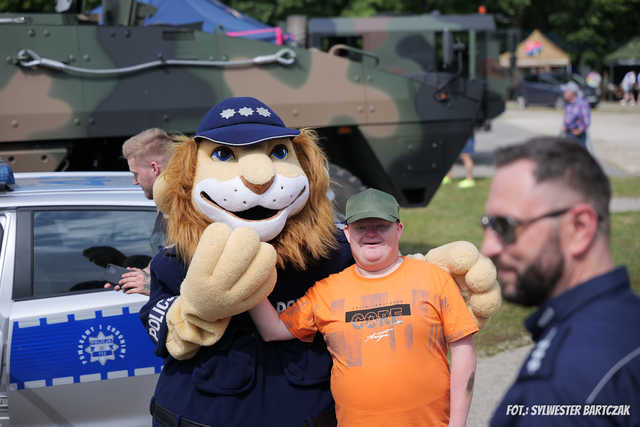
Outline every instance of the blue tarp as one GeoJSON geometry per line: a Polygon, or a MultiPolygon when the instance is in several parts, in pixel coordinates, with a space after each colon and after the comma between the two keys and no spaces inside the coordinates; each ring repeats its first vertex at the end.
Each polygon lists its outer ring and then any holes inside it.
{"type": "MultiPolygon", "coordinates": [[[[277,39],[276,28],[270,27],[231,8],[216,0],[138,0],[138,2],[152,5],[158,9],[156,13],[143,21],[143,25],[185,25],[202,23],[202,31],[213,33],[218,27],[222,25],[224,32],[239,36],[276,43],[277,39]]],[[[101,14],[101,6],[91,12],[101,14]]]]}

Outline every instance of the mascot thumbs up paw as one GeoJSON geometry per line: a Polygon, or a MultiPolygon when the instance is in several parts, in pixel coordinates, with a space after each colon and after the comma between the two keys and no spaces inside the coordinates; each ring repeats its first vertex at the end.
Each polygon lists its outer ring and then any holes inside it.
{"type": "Polygon", "coordinates": [[[450,273],[457,283],[464,300],[479,328],[483,328],[490,317],[497,312],[501,305],[501,293],[497,278],[496,268],[490,259],[482,255],[472,243],[465,241],[454,241],[432,249],[425,255],[418,254],[410,255],[410,257],[423,260],[436,265],[450,273]]]}
{"type": "Polygon", "coordinates": [[[230,317],[248,310],[272,292],[276,281],[276,265],[277,257],[274,249],[269,243],[260,242],[257,232],[243,227],[232,230],[226,225],[221,223],[213,223],[207,227],[200,238],[186,276],[181,285],[181,293],[167,313],[167,321],[169,325],[169,334],[167,342],[168,351],[177,359],[190,358],[200,346],[212,345],[220,339],[228,324],[230,317]]]}

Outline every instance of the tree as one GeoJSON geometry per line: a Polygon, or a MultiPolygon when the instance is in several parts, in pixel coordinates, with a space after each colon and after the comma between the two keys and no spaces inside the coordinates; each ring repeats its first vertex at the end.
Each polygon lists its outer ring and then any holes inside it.
{"type": "Polygon", "coordinates": [[[50,0],[0,0],[0,11],[23,12],[53,12],[55,9],[55,2],[50,0]]]}

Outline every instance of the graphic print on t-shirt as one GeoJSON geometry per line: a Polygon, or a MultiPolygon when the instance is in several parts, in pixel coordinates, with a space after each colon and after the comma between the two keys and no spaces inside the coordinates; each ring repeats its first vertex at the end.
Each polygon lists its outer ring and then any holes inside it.
{"type": "Polygon", "coordinates": [[[354,328],[360,329],[365,325],[370,328],[383,324],[383,318],[386,325],[391,324],[390,319],[401,316],[411,316],[410,304],[395,304],[393,305],[368,308],[351,311],[347,311],[345,314],[345,322],[351,323],[354,328]]]}

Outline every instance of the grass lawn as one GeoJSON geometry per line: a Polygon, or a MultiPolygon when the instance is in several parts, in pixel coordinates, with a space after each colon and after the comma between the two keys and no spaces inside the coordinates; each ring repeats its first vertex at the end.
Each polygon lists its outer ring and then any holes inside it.
{"type": "MultiPolygon", "coordinates": [[[[425,253],[431,248],[456,240],[467,240],[473,243],[479,248],[482,241],[483,231],[480,225],[480,217],[484,212],[484,207],[491,179],[476,179],[477,185],[471,189],[458,189],[455,184],[442,186],[426,208],[412,208],[402,209],[400,214],[405,227],[401,244],[401,251],[406,254],[417,253],[425,253]]],[[[501,309],[490,321],[485,328],[476,335],[476,349],[479,355],[490,355],[509,348],[513,348],[529,342],[528,334],[522,325],[523,319],[534,310],[503,302],[501,309]]],[[[612,213],[612,251],[616,264],[625,264],[629,270],[633,286],[636,292],[640,292],[640,265],[636,262],[640,255],[640,212],[612,213]]],[[[624,197],[640,197],[640,177],[612,178],[613,196],[624,197]]]]}

